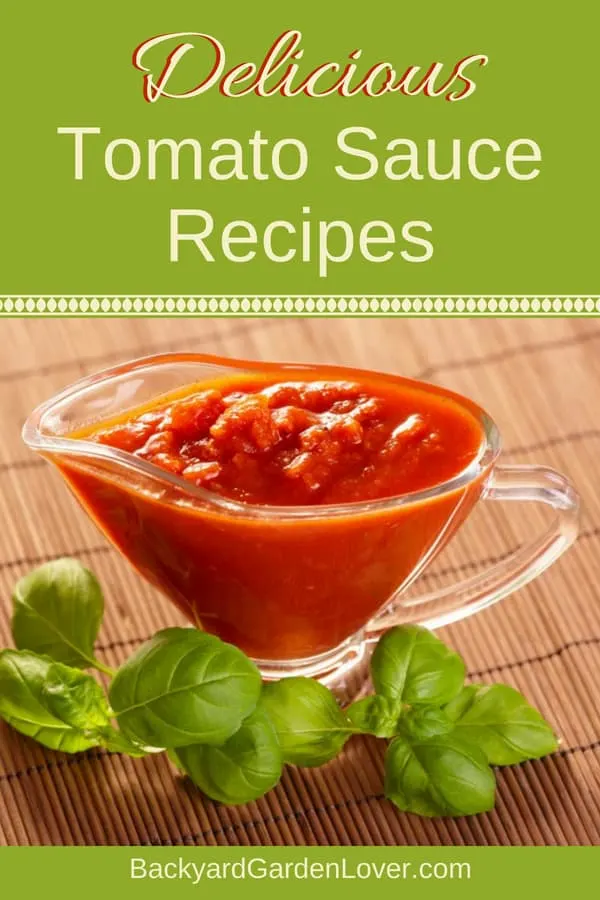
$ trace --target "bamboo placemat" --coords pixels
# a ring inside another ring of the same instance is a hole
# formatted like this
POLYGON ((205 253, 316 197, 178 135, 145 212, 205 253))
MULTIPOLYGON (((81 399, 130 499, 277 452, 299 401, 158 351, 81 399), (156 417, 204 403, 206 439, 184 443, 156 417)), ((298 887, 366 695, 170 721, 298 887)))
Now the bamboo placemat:
MULTIPOLYGON (((490 410, 503 432, 506 461, 550 464, 570 475, 583 495, 584 509, 581 536, 573 549, 535 583, 481 615, 445 629, 443 636, 465 656, 471 676, 484 681, 502 680, 517 686, 553 723, 563 739, 560 751, 550 758, 499 772, 497 810, 475 818, 426 820, 402 814, 382 797, 382 749, 369 739, 353 739, 339 759, 320 770, 288 769, 279 787, 262 800, 237 809, 215 805, 175 775, 165 757, 136 760, 95 751, 71 758, 47 751, 0 724, 0 844, 271 845, 600 844, 600 493, 598 489, 600 438, 600 324, 592 320, 84 320, 6 320, 0 324, 0 522, 0 635, 3 646, 9 643, 10 592, 16 580, 34 565, 59 555, 75 555, 99 575, 108 600, 100 652, 115 666, 139 641, 178 618, 169 604, 131 572, 126 563, 103 541, 51 468, 30 454, 19 440, 22 421, 34 406, 82 375, 132 357, 160 351, 187 349, 266 359, 337 362, 398 372, 439 382, 470 396, 490 410)), ((425 587, 464 576, 503 555, 541 526, 541 511, 493 507, 476 513, 425 580, 425 587)))

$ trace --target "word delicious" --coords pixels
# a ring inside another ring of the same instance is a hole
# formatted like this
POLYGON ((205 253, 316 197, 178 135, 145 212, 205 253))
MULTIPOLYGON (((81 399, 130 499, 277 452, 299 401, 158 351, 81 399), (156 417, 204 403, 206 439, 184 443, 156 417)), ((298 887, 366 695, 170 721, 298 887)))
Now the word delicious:
POLYGON ((327 61, 307 71, 302 69, 302 33, 297 30, 288 30, 280 35, 268 50, 260 65, 250 61, 243 61, 226 70, 226 50, 214 36, 198 32, 180 32, 155 36, 145 41, 135 49, 132 62, 135 68, 144 73, 143 94, 147 102, 154 103, 161 97, 173 99, 187 99, 198 96, 216 86, 222 95, 229 98, 237 98, 253 94, 262 97, 274 96, 295 97, 301 95, 313 98, 322 98, 336 94, 346 98, 361 95, 373 97, 394 93, 409 96, 445 97, 450 102, 466 99, 476 90, 476 82, 466 74, 469 67, 487 65, 488 57, 482 54, 473 54, 460 59, 451 69, 440 62, 434 62, 424 71, 420 65, 412 65, 401 71, 388 61, 376 62, 365 71, 360 64, 362 50, 356 49, 349 53, 345 63, 327 61), (183 81, 178 71, 185 56, 187 77, 183 81), (194 82, 189 84, 190 72, 197 73, 194 82), (179 86, 171 88, 169 83, 175 78, 179 86))
MULTIPOLYGON (((179 263, 182 243, 202 263, 214 263, 219 258, 232 263, 247 263, 261 256, 274 263, 297 261, 316 264, 320 278, 328 276, 330 263, 346 263, 357 250, 367 262, 384 263, 398 257, 412 263, 426 262, 433 256, 434 246, 428 236, 434 231, 430 222, 415 218, 396 225, 378 218, 357 225, 337 218, 314 220, 310 206, 302 205, 292 220, 280 217, 259 227, 244 217, 222 222, 222 214, 195 207, 169 209, 169 260, 179 263)), ((122 137, 105 142, 100 127, 59 127, 57 133, 71 138, 72 176, 76 181, 105 176, 116 182, 151 180, 229 182, 295 182, 307 176, 310 161, 308 146, 301 140, 290 137, 272 142, 258 130, 245 140, 224 137, 205 145, 195 138, 134 140, 122 137)), ((457 138, 442 143, 430 138, 419 142, 403 137, 383 141, 372 128, 357 126, 343 129, 337 134, 334 159, 329 163, 336 177, 352 182, 383 178, 390 182, 417 181, 459 181, 464 177, 487 183, 501 177, 524 182, 533 180, 540 174, 541 150, 536 142, 522 137, 503 146, 491 137, 465 142, 457 138)), ((324 162, 320 153, 317 175, 321 181, 324 162)))

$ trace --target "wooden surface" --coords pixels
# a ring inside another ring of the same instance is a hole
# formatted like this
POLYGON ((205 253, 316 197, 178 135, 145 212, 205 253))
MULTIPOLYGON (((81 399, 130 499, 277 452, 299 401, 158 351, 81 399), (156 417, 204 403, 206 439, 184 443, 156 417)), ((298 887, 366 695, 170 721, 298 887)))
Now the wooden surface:
MULTIPOLYGON (((600 844, 600 463, 600 323, 593 320, 130 320, 6 320, 0 323, 0 522, 0 640, 9 645, 10 593, 15 581, 33 565, 60 555, 75 555, 99 575, 108 598, 99 651, 112 666, 157 628, 178 622, 171 606, 129 570, 76 505, 55 472, 25 449, 20 438, 21 423, 33 407, 85 373, 150 352, 185 349, 267 359, 334 362, 380 369, 428 379, 467 394, 487 408, 503 430, 506 461, 550 464, 570 475, 584 498, 582 529, 577 545, 538 581, 488 611, 444 630, 443 636, 465 656, 471 676, 484 681, 502 680, 517 686, 551 719, 562 739, 560 751, 550 758, 499 772, 498 808, 490 814, 466 819, 425 820, 403 815, 382 798, 382 752, 379 743, 354 738, 340 758, 321 770, 288 769, 280 786, 261 801, 239 808, 223 807, 206 800, 186 782, 176 779, 166 757, 133 760, 97 751, 70 757, 46 751, 0 723, 0 844, 129 844, 133 845, 230 844, 600 844)), ((512 549, 544 522, 539 509, 479 509, 419 587, 430 587, 469 574, 512 549)))

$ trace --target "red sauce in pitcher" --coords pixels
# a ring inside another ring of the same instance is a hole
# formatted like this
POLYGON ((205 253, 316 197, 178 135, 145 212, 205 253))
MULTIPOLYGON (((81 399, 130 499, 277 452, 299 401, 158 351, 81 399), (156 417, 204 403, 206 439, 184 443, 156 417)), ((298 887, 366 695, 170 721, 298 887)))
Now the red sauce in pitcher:
POLYGON ((138 475, 131 484, 94 475, 67 464, 60 464, 82 501, 111 539, 146 577, 163 590, 197 624, 233 642, 255 658, 272 660, 309 657, 332 649, 363 626, 407 579, 425 555, 445 544, 477 499, 481 486, 477 482, 406 505, 401 503, 352 511, 351 504, 397 497, 437 487, 462 472, 475 459, 483 443, 482 427, 473 411, 449 393, 412 382, 359 371, 342 380, 337 369, 304 369, 293 374, 271 368, 195 384, 69 436, 109 445, 181 478, 180 486, 150 491, 138 475), (314 516, 285 517, 286 508, 314 507, 314 516), (186 496, 185 484, 206 489, 206 502, 186 496), (210 502, 210 496, 235 502, 233 510, 210 502), (349 504, 344 515, 326 509, 330 505, 349 504))
POLYGON ((288 505, 345 503, 375 499, 421 490, 450 479, 469 464, 481 444, 481 431, 475 420, 455 404, 431 394, 349 381, 320 380, 279 382, 265 386, 254 378, 241 379, 194 387, 171 401, 158 400, 153 408, 126 414, 121 420, 91 432, 91 438, 135 454, 195 484, 235 500, 253 504, 288 505))

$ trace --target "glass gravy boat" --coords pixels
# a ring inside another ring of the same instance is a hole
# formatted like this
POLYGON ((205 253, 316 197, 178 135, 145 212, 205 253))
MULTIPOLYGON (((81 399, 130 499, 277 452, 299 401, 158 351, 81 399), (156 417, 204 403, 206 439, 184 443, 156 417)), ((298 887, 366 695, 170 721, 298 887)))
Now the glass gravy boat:
POLYGON ((376 375, 382 382, 405 385, 452 399, 477 418, 481 427, 481 448, 472 463, 452 479, 427 490, 374 501, 319 506, 277 507, 236 502, 202 488, 129 453, 104 444, 68 437, 83 427, 108 419, 180 387, 243 372, 273 373, 274 380, 331 379, 360 380, 361 371, 342 367, 268 364, 186 353, 151 356, 114 367, 79 381, 37 408, 26 422, 22 434, 26 444, 56 465, 83 507, 111 542, 147 580, 161 590, 195 624, 235 644, 257 661, 265 678, 308 674, 334 685, 359 669, 376 637, 393 624, 415 622, 434 628, 462 619, 500 600, 539 575, 570 546, 578 532, 578 497, 568 479, 552 469, 534 466, 500 466, 497 462, 500 450, 499 432, 490 417, 473 402, 443 389, 391 375, 376 375), (406 590, 445 546, 479 501, 538 502, 554 509, 553 522, 546 531, 486 571, 432 593, 407 598, 406 590))

